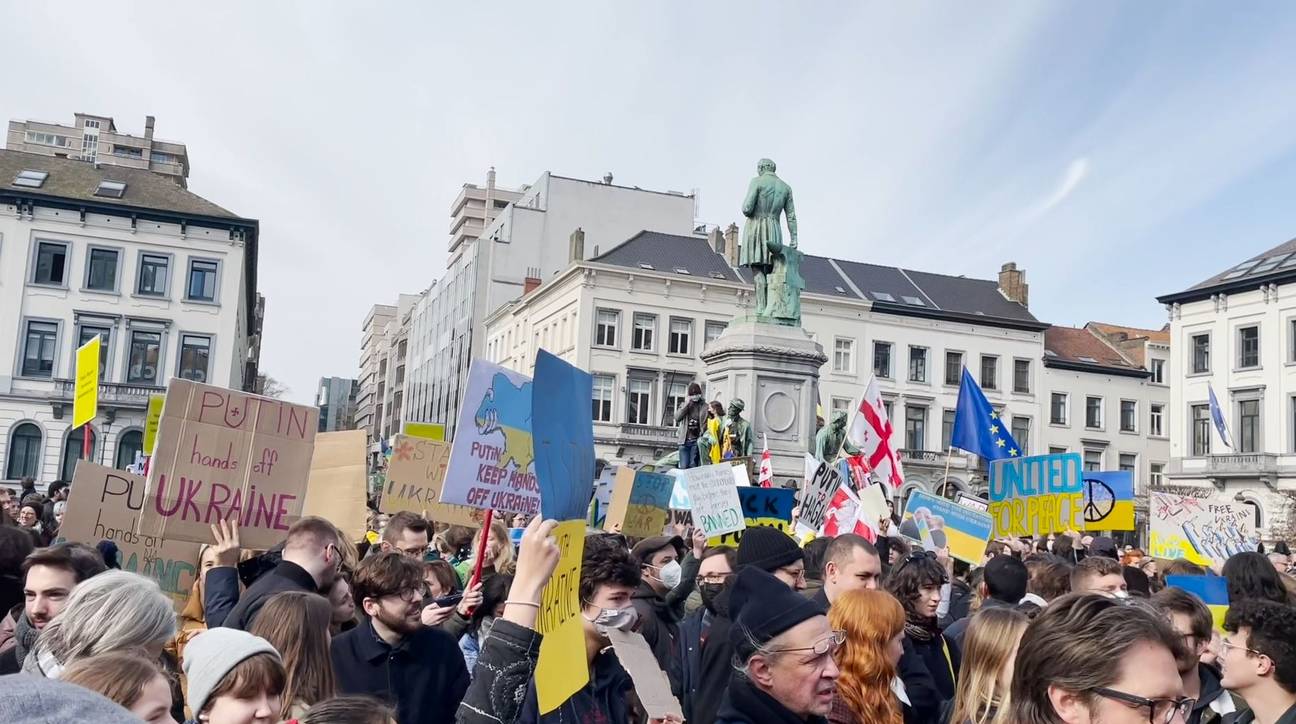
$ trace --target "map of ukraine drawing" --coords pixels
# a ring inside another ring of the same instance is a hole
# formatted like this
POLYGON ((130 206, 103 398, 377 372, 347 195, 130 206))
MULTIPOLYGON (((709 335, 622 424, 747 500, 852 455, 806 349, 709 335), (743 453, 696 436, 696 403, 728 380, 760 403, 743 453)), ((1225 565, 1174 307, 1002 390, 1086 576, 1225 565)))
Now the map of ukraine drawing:
POLYGON ((534 457, 531 429, 532 405, 532 381, 526 381, 518 388, 503 372, 498 372, 492 378, 475 414, 474 419, 479 435, 486 436, 496 432, 501 434, 503 447, 497 461, 498 468, 506 468, 512 462, 517 472, 525 472, 531 467, 534 457))

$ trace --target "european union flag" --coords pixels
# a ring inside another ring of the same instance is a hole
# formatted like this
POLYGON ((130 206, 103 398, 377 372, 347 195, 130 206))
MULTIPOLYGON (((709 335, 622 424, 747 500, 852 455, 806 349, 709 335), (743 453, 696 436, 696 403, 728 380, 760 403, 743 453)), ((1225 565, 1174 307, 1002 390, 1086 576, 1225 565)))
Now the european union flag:
POLYGON ((951 439, 951 445, 990 460, 1022 456, 1023 452, 1011 435, 1007 425, 992 407, 968 370, 964 366, 951 439))

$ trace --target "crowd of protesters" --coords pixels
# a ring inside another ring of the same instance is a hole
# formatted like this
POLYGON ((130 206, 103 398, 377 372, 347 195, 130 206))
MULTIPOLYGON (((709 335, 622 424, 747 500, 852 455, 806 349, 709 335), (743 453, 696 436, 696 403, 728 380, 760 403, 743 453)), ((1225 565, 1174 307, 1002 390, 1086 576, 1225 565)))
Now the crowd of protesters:
POLYGON ((775 528, 748 528, 735 546, 711 546, 700 530, 637 540, 592 530, 584 541, 578 590, 584 647, 563 665, 587 667, 589 684, 542 714, 534 682, 543 636, 537 631, 542 594, 559 560, 553 520, 509 518, 522 531, 518 542, 502 522, 484 529, 441 525, 410 512, 372 517, 374 534, 357 543, 322 517, 302 517, 271 551, 244 551, 237 526, 221 521, 200 553, 195 579, 180 611, 153 579, 120 570, 115 546, 60 542, 58 533, 68 488, 52 485, 46 496, 0 488, 0 675, 0 720, 237 724, 438 722, 649 723, 632 679, 610 644, 611 629, 640 632, 690 723, 1009 724, 1154 722, 1296 724, 1296 622, 1290 552, 1238 553, 1213 572, 1184 560, 1158 560, 1107 538, 1068 533, 1037 540, 996 540, 975 566, 898 537, 899 519, 884 520, 874 541, 854 534, 800 541, 775 528), (1202 600, 1165 582, 1168 575, 1222 575, 1230 598, 1222 627, 1202 600))

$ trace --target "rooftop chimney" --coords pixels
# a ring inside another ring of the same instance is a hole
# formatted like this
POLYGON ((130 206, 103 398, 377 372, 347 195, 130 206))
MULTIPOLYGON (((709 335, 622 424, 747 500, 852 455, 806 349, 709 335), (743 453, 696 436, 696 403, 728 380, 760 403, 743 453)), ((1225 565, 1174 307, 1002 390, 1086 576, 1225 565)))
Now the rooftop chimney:
POLYGON ((152 140, 154 133, 155 117, 150 115, 146 116, 145 129, 145 140, 152 140))
POLYGON ((535 267, 528 267, 526 271, 527 276, 524 279, 524 283, 523 296, 529 295, 533 291, 541 285, 540 272, 539 268, 535 267))
POLYGON ((1017 302, 1028 309, 1028 285, 1025 280, 1025 270, 1019 270, 1014 262, 1008 262, 1002 265, 998 280, 998 288, 1005 297, 1011 301, 1017 302))
POLYGON ((573 263, 584 260, 584 247, 585 235, 582 229, 578 227, 570 236, 569 251, 569 262, 573 263))
POLYGON ((708 233, 708 243, 714 252, 724 257, 726 248, 726 241, 723 230, 717 226, 708 233))
POLYGON ((723 254, 728 264, 732 267, 736 267, 738 260, 738 228, 735 223, 731 223, 725 230, 724 235, 724 245, 723 254))
POLYGON ((606 185, 611 185, 613 181, 613 175, 610 171, 605 174, 603 178, 603 183, 608 184, 606 185))
POLYGON ((491 166, 488 171, 487 178, 487 184, 488 188, 492 189, 495 187, 496 179, 496 174, 495 167, 491 166))

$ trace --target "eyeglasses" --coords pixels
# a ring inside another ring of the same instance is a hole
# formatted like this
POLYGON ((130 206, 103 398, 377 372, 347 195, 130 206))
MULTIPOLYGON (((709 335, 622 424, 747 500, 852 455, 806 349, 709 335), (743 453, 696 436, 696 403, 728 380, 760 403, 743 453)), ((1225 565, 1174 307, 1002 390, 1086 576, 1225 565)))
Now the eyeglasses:
POLYGON ((405 590, 386 593, 380 597, 398 597, 403 601, 409 603, 421 603, 427 594, 428 590, 426 586, 423 587, 406 589, 405 590))
POLYGON ((1267 655, 1257 650, 1240 645, 1228 640, 1226 637, 1220 641, 1223 650, 1236 649, 1260 656, 1265 656, 1267 655))
POLYGON ((820 657, 836 652, 845 641, 847 633, 843 630, 832 630, 829 636, 817 642, 812 646, 804 647, 769 649, 766 653, 788 653, 804 651, 813 652, 815 656, 820 657))
POLYGON ((1136 707, 1148 707, 1150 724, 1171 724, 1177 715, 1184 720, 1188 719, 1196 700, 1188 697, 1176 698, 1163 698, 1151 699, 1111 689, 1099 687, 1090 690, 1095 694, 1136 707))
POLYGON ((779 568, 780 571, 798 581, 804 581, 806 577, 805 568, 799 569, 779 568))
POLYGON ((695 578, 698 585, 718 583, 728 583, 737 574, 731 573, 714 573, 710 574, 700 575, 695 578))

